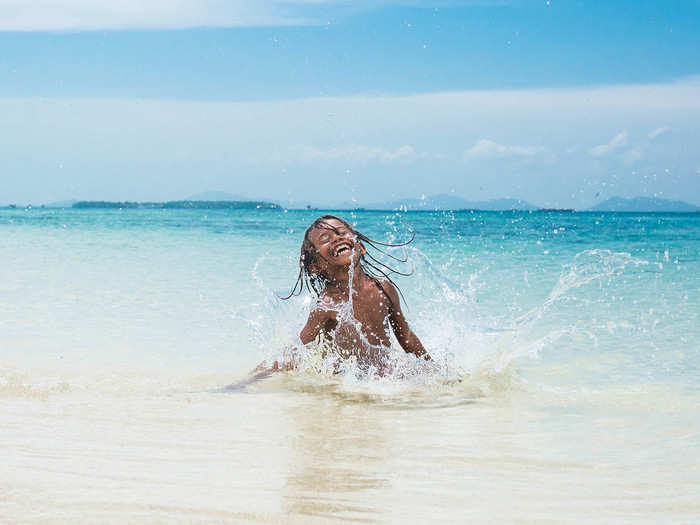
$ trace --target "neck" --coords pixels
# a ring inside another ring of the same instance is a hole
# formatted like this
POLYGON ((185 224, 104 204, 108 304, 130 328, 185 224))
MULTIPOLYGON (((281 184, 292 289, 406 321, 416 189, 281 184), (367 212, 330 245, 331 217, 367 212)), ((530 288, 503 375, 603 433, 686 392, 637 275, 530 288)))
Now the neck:
MULTIPOLYGON (((338 271, 331 279, 332 284, 345 293, 349 293, 350 268, 349 268, 338 271)), ((352 290, 358 290, 361 282, 365 277, 366 275, 360 264, 355 264, 352 280, 352 290)))

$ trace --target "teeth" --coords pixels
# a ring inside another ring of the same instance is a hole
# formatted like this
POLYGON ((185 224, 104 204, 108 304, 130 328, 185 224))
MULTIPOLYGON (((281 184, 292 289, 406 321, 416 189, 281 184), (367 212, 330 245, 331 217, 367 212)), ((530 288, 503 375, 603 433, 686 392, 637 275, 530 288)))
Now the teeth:
POLYGON ((340 255, 340 254, 350 250, 350 248, 346 245, 342 245, 336 249, 335 255, 337 256, 340 255))

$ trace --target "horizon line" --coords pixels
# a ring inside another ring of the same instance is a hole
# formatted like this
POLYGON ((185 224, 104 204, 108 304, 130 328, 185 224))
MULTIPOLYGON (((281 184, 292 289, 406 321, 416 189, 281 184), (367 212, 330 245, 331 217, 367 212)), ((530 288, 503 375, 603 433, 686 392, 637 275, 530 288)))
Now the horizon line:
MULTIPOLYGON (((186 203, 199 204, 208 203, 214 205, 211 209, 216 209, 215 203, 257 204, 259 209, 306 211, 304 210, 339 211, 389 211, 412 212, 460 211, 493 211, 556 212, 597 212, 606 211, 615 212, 615 210, 597 210, 593 208, 612 200, 627 202, 639 199, 692 206, 696 210, 678 211, 663 211, 639 210, 619 211, 619 213, 634 212, 657 213, 700 213, 700 205, 683 200, 641 196, 631 197, 612 196, 587 208, 548 206, 540 206, 525 200, 511 197, 502 197, 478 201, 470 201, 474 204, 486 204, 503 200, 516 202, 530 207, 485 208, 473 207, 450 207, 408 204, 383 208, 381 204, 369 203, 352 207, 340 203, 334 206, 313 204, 301 205, 293 204, 293 201, 286 201, 275 199, 202 199, 154 200, 117 200, 113 201, 98 199, 69 199, 36 205, 29 203, 14 203, 0 204, 0 209, 118 209, 116 205, 123 204, 119 209, 139 209, 140 205, 144 205, 142 209, 169 209, 163 208, 147 207, 151 205, 182 204, 182 208, 173 209, 207 209, 205 208, 187 208, 186 203), (76 206, 76 204, 101 204, 109 204, 111 206, 76 206)), ((421 201, 443 197, 462 199, 469 203, 469 199, 455 195, 438 194, 426 197, 423 199, 415 197, 402 198, 407 201, 421 201)), ((389 202, 397 202, 403 199, 393 199, 389 202)))

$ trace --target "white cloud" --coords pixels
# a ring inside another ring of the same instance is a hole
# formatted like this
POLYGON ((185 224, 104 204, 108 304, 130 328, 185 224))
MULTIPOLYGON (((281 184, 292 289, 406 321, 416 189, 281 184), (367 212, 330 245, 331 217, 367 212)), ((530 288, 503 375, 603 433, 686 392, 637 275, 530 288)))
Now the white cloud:
MULTIPOLYGON (((390 2, 379 0, 367 0, 351 3, 341 0, 115 0, 111 1, 89 0, 0 0, 0 31, 85 30, 108 29, 265 26, 301 25, 326 23, 328 18, 353 10, 364 10, 388 5, 416 5, 416 1, 396 0, 390 2)), ((462 0, 447 3, 465 5, 490 3, 462 0)), ((428 2, 427 7, 445 5, 444 1, 428 2)))
POLYGON ((589 150, 589 154, 594 157, 604 157, 625 146, 628 142, 628 134, 626 130, 618 133, 607 143, 598 145, 589 150))
POLYGON ((228 2, 216 0, 120 0, 111 2, 90 0, 0 0, 0 30, 8 31, 117 29, 124 28, 163 28, 256 26, 302 24, 311 22, 295 14, 293 9, 284 9, 296 5, 304 6, 305 2, 239 0, 228 2))
POLYGON ((349 145, 344 146, 321 149, 310 146, 305 146, 300 148, 296 148, 297 156, 300 162, 312 164, 318 162, 342 162, 365 163, 377 162, 383 164, 406 163, 410 163, 421 157, 411 145, 403 145, 393 150, 378 147, 374 147, 363 145, 349 145))
POLYGON ((625 168, 625 161, 638 165, 639 173, 661 173, 665 167, 674 166, 674 176, 647 180, 644 190, 663 191, 694 202, 700 202, 697 137, 700 132, 700 82, 695 78, 666 84, 508 91, 470 91, 399 96, 357 96, 255 101, 190 101, 184 100, 0 98, 0 143, 2 202, 45 202, 70 198, 154 200, 176 199, 207 189, 271 198, 299 195, 323 201, 328 173, 340 173, 339 180, 357 185, 357 198, 372 201, 381 193, 401 195, 457 191, 466 196, 485 198, 512 195, 537 202, 540 198, 564 207, 576 205, 577 194, 585 205, 600 188, 616 184, 620 192, 632 197, 639 188, 638 175, 625 168), (611 137, 620 129, 644 141, 620 147, 607 164, 590 155, 590 146, 600 144, 600 129, 608 130, 611 137), (515 155, 501 159, 512 160, 465 171, 465 145, 476 154, 515 155), (649 143, 646 136, 661 123, 673 129, 663 147, 649 147, 636 153, 634 149, 649 143), (352 175, 343 176, 343 170, 334 168, 352 168, 352 175), (547 163, 558 152, 558 162, 547 163))
POLYGON ((646 148, 642 146, 638 146, 640 147, 633 148, 623 153, 622 157, 624 162, 628 164, 632 164, 641 160, 645 158, 646 148))
POLYGON ((465 151, 463 156, 465 160, 477 158, 492 158, 515 157, 531 157, 546 150, 541 146, 530 146, 504 145, 488 139, 480 139, 473 146, 465 151))
POLYGON ((669 132, 671 128, 668 126, 663 126, 655 129, 648 134, 649 139, 654 139, 660 136, 669 132))

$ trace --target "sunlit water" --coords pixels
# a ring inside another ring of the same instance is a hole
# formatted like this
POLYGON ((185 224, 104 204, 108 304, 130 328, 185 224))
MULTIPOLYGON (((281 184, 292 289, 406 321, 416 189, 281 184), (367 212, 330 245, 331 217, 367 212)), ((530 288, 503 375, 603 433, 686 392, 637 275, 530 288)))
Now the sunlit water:
POLYGON ((274 359, 295 342, 312 302, 305 295, 282 302, 275 293, 289 292, 296 278, 302 231, 320 213, 309 212, 31 210, 0 210, 0 449, 2 456, 0 522, 28 522, 453 523, 538 523, 545 522, 696 523, 700 512, 700 215, 665 214, 344 212, 364 234, 388 243, 417 235, 407 252, 414 275, 396 279, 406 298, 405 313, 435 362, 426 368, 396 349, 394 374, 381 378, 347 367, 346 374, 334 374, 313 351, 306 354, 298 370, 277 375, 235 391, 221 390, 265 359, 274 359))

